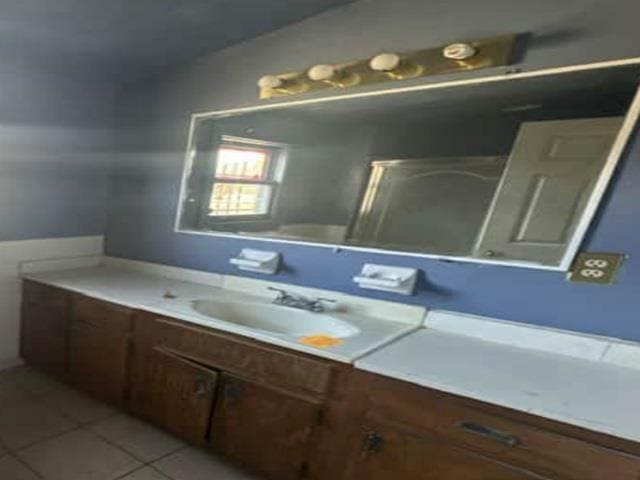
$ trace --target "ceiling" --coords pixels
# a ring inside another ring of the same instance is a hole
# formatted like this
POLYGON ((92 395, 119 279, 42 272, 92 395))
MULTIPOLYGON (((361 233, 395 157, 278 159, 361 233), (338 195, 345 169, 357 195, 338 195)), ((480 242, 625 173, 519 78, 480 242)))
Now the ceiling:
POLYGON ((124 82, 192 60, 204 54, 285 26, 334 7, 349 3, 354 0, 0 0, 0 61, 27 62, 50 68, 81 70, 124 82))

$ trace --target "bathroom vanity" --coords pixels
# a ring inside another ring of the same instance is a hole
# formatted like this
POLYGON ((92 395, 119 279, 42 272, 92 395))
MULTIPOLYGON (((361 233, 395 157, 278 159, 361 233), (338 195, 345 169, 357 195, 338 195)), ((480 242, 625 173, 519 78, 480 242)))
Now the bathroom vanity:
MULTIPOLYGON (((367 356, 359 350, 358 359, 332 358, 324 351, 279 345, 197 321, 190 321, 176 307, 175 314, 157 304, 142 307, 123 295, 121 303, 112 295, 107 302, 88 288, 62 288, 35 276, 23 282, 22 357, 30 364, 102 400, 125 409, 195 444, 223 455, 263 477, 276 480, 302 479, 511 480, 540 479, 567 480, 636 480, 640 475, 640 443, 627 439, 534 414, 430 387, 398 374, 376 372, 376 364, 402 372, 384 357, 395 349, 411 349, 407 341, 426 331, 403 325, 385 337, 391 344, 367 356)), ((158 279, 158 292, 165 285, 158 279)))

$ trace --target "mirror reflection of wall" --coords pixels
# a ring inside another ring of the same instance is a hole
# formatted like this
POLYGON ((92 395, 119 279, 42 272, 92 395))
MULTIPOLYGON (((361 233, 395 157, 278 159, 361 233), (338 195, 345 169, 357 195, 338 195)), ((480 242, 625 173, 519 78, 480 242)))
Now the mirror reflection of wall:
POLYGON ((184 203, 180 226, 186 229, 230 232, 244 235, 460 257, 475 257, 559 265, 593 190, 636 89, 638 66, 613 68, 474 85, 293 106, 201 119, 194 140, 197 152, 187 187, 189 201, 184 203))

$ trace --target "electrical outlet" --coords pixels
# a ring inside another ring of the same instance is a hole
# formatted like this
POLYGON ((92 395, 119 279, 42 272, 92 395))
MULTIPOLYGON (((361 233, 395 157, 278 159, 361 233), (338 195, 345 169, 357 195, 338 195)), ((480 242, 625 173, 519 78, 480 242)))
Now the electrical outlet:
POLYGON ((627 255, 615 253, 596 253, 586 252, 578 254, 568 275, 568 280, 572 282, 606 284, 613 284, 618 271, 627 255))

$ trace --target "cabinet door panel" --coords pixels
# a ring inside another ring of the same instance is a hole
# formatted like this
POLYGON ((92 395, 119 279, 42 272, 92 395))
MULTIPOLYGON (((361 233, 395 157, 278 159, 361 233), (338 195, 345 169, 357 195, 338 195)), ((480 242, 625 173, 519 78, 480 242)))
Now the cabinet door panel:
POLYGON ((294 397, 276 390, 223 374, 221 393, 212 419, 211 442, 213 449, 272 479, 283 480, 296 479, 301 477, 309 452, 310 441, 322 410, 319 404, 294 397))
POLYGON ((192 443, 203 444, 206 440, 212 410, 215 398, 218 373, 189 361, 169 352, 158 349, 153 350, 136 352, 133 359, 131 380, 130 407, 134 412, 143 416, 192 443))
POLYGON ((57 327, 62 321, 55 312, 48 312, 41 308, 31 305, 24 305, 22 313, 21 348, 21 355, 27 363, 60 378, 64 377, 66 373, 66 327, 57 327))
POLYGON ((424 435, 416 435, 391 427, 378 424, 365 427, 362 434, 362 443, 352 455, 345 480, 463 480, 540 480, 544 478, 479 455, 469 451, 448 445, 438 438, 424 435))
POLYGON ((65 379, 67 365, 67 332, 70 313, 70 296, 64 291, 33 282, 25 281, 23 290, 20 349, 22 358, 28 363, 59 378, 65 379))
POLYGON ((116 334, 89 324, 80 322, 72 322, 69 335, 69 372, 72 382, 79 388, 103 400, 119 406, 123 403, 125 390, 128 347, 128 336, 116 334))

